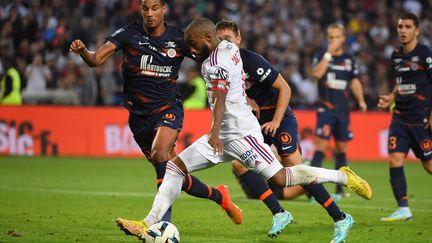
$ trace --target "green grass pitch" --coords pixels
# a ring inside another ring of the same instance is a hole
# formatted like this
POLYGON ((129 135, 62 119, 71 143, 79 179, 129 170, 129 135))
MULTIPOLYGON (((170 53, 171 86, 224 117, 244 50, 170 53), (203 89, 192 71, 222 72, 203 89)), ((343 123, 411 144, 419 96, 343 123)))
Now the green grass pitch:
MULTIPOLYGON (((138 242, 134 237, 127 236, 116 227, 115 218, 120 217, 135 219, 143 218, 150 209, 155 192, 154 170, 146 161, 138 159, 45 158, 30 158, 0 157, 0 242, 138 242), (9 232, 13 230, 21 236, 13 236, 9 232)), ((330 242, 333 231, 333 221, 317 203, 309 203, 304 196, 292 201, 282 201, 283 206, 294 215, 295 222, 291 225, 276 239, 268 239, 267 234, 271 224, 271 214, 260 200, 247 200, 235 180, 228 163, 194 174, 210 185, 227 184, 231 189, 233 200, 242 208, 244 216, 243 225, 234 225, 220 208, 211 201, 193 198, 183 193, 174 206, 173 222, 178 228, 183 242, 330 242)), ((373 201, 367 201, 355 195, 342 201, 340 205, 342 209, 352 214, 356 222, 349 235, 348 242, 432 242, 432 192, 431 187, 432 177, 425 172, 419 163, 410 163, 405 166, 405 172, 407 176, 410 205, 414 215, 414 221, 398 223, 386 223, 378 221, 380 217, 390 214, 396 206, 389 184, 387 163, 353 163, 352 168, 369 181, 375 193, 373 201)), ((328 183, 327 187, 332 193, 335 186, 328 183)))

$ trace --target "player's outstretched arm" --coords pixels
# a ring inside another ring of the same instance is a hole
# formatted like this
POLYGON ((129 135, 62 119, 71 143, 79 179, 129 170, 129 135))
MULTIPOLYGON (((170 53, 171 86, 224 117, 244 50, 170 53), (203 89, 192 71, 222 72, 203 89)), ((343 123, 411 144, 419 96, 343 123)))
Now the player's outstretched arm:
POLYGON ((359 79, 358 78, 354 78, 351 82, 351 87, 352 91, 358 102, 360 110, 364 113, 367 109, 367 105, 365 101, 364 96, 362 85, 359 79))
POLYGON ((262 129, 265 134, 273 136, 276 134, 276 131, 279 127, 289 103, 291 96, 291 89, 290 87, 284 78, 279 74, 276 79, 272 86, 274 88, 278 91, 278 96, 274 115, 272 121, 266 123, 262 125, 262 129))
POLYGON ((81 40, 77 39, 72 42, 70 46, 70 51, 80 55, 83 60, 91 67, 99 66, 100 65, 104 63, 108 58, 114 54, 116 50, 116 46, 112 43, 108 41, 103 45, 100 47, 95 51, 89 51, 81 40))

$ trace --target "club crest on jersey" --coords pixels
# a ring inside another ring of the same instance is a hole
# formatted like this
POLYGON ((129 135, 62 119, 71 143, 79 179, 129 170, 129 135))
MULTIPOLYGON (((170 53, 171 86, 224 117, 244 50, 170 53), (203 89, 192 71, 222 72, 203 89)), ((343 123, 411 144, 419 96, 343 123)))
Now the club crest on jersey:
POLYGON ((168 114, 164 114, 163 117, 165 120, 173 121, 177 118, 176 117, 175 115, 171 113, 166 113, 168 114))
POLYGON ((281 133, 278 137, 279 141, 284 144, 288 144, 291 143, 292 139, 292 138, 290 134, 286 132, 281 133))
POLYGON ((172 58, 176 56, 176 54, 177 54, 175 49, 171 48, 169 49, 168 49, 167 53, 168 57, 172 58))
POLYGON ((411 65, 411 70, 416 71, 418 68, 418 64, 416 63, 411 63, 410 67, 411 65))
POLYGON ((428 139, 424 139, 421 143, 421 149, 425 152, 427 152, 432 151, 432 141, 428 139))
POLYGON ((214 80, 218 79, 221 80, 228 80, 229 74, 228 76, 228 71, 223 68, 219 67, 213 72, 215 73, 211 74, 210 73, 210 78, 214 80))

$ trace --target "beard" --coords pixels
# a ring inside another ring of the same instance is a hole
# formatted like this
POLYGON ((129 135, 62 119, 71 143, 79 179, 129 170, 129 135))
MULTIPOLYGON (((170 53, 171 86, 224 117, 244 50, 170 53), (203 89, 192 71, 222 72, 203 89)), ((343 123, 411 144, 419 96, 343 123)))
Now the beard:
POLYGON ((211 52, 209 46, 207 45, 203 45, 202 49, 201 50, 199 55, 196 60, 201 63, 208 58, 211 52))

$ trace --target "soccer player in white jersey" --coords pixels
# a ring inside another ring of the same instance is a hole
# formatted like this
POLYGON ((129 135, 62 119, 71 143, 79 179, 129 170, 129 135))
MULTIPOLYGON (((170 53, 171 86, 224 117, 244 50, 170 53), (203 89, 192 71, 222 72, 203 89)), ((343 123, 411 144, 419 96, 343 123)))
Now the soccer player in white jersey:
POLYGON ((202 61, 202 74, 206 82, 209 100, 212 110, 212 125, 209 133, 204 135, 167 163, 166 173, 149 213, 143 221, 148 226, 160 221, 168 208, 174 203, 181 191, 181 187, 184 176, 188 173, 210 167, 222 162, 236 159, 265 179, 281 186, 288 186, 304 184, 331 182, 344 185, 366 199, 372 199, 372 191, 368 183, 357 175, 348 167, 344 167, 338 171, 300 165, 287 168, 282 166, 275 157, 269 146, 264 143, 259 123, 246 102, 244 75, 239 50, 236 45, 227 41, 220 42, 216 36, 214 22, 204 18, 197 18, 186 28, 185 38, 197 59, 202 61))

